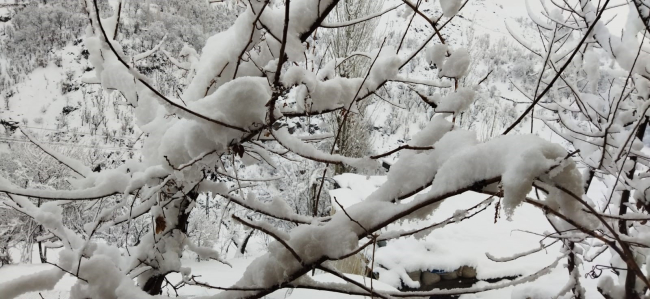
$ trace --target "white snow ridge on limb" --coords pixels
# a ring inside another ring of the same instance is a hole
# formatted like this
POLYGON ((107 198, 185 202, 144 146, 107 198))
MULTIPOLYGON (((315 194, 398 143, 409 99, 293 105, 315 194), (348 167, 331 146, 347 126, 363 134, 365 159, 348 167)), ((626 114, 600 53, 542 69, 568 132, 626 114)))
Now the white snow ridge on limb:
MULTIPOLYGON (((470 63, 470 59, 469 54, 465 48, 461 48, 454 51, 449 58, 446 59, 439 74, 439 77, 447 77, 459 79, 467 74, 470 63)), ((438 52, 434 54, 439 55, 438 52)))
POLYGON ((468 109, 475 100, 476 93, 473 89, 466 87, 462 87, 455 91, 450 93, 443 97, 437 96, 432 99, 437 103, 436 112, 448 112, 457 113, 462 112, 468 109))
POLYGON ((446 44, 434 44, 428 48, 426 54, 427 60, 430 64, 434 64, 437 67, 441 69, 446 58, 448 47, 446 44))
POLYGON ((450 18, 454 16, 458 13, 460 8, 462 4, 462 0, 438 0, 440 1, 440 5, 442 9, 444 18, 445 17, 450 18))

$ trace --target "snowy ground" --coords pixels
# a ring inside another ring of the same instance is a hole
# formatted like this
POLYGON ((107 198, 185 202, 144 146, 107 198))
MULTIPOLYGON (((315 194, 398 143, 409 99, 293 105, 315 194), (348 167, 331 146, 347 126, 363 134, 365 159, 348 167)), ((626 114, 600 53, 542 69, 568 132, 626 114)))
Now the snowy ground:
MULTIPOLYGON (((528 206, 520 206, 511 220, 501 218, 494 222, 495 209, 493 204, 485 211, 458 224, 451 224, 440 230, 435 230, 422 241, 409 238, 390 241, 389 246, 379 249, 376 254, 377 263, 398 263, 391 271, 379 271, 380 279, 373 286, 393 291, 400 284, 396 269, 410 271, 424 264, 436 269, 455 269, 464 265, 476 266, 478 279, 513 275, 529 275, 550 264, 559 256, 559 242, 545 250, 512 262, 499 263, 489 260, 485 254, 489 253, 497 257, 504 257, 536 248, 541 237, 532 234, 552 231, 541 211, 528 206)), ((465 299, 478 298, 490 299, 513 298, 551 298, 559 294, 568 280, 568 274, 564 264, 567 260, 562 260, 552 272, 534 282, 499 290, 461 296, 465 299)), ((265 250, 261 240, 256 240, 251 248, 257 254, 229 258, 232 267, 213 261, 199 262, 185 258, 184 265, 192 268, 192 274, 199 276, 196 280, 217 286, 227 287, 239 280, 248 265, 265 250)), ((344 206, 353 204, 374 190, 384 178, 353 175, 337 177, 343 188, 332 192, 344 206)), ((451 198, 442 204, 428 222, 435 223, 453 215, 456 210, 470 207, 485 199, 485 195, 467 193, 451 198)), ((0 267, 0 283, 24 275, 51 268, 53 266, 40 264, 23 264, 0 267)), ((275 299, 286 298, 347 298, 352 296, 307 290, 291 290, 283 289, 266 297, 275 299)), ((67 274, 56 286, 54 290, 41 293, 45 299, 68 298, 69 290, 76 280, 67 274)), ((592 263, 581 264, 582 283, 588 291, 587 298, 602 298, 595 292, 597 280, 583 277, 591 269, 592 263)), ((187 286, 179 290, 179 295, 194 297, 214 294, 220 291, 194 286, 187 286)), ((341 282, 338 278, 318 273, 314 279, 325 282, 341 282)), ((390 230, 398 228, 406 229, 416 227, 409 222, 388 227, 390 230)), ((596 259, 594 263, 607 264, 610 256, 606 253, 596 259)), ((24 299, 41 298, 37 292, 18 297, 24 299)), ((169 278, 173 283, 180 279, 179 274, 172 274, 169 278)), ((356 276, 352 277, 369 285, 369 279, 356 276)), ((56 253, 52 252, 50 256, 55 260, 56 253)), ((418 228, 426 224, 419 223, 418 228)), ((478 282, 477 286, 486 282, 478 282)))
MULTIPOLYGON (((559 242, 538 253, 509 262, 500 263, 487 259, 486 252, 496 257, 507 257, 539 247, 540 236, 535 234, 549 234, 553 229, 540 210, 528 205, 523 205, 517 208, 512 219, 506 219, 501 210, 500 218, 495 222, 495 208, 493 204, 484 211, 469 219, 433 231, 421 241, 412 237, 389 241, 388 246, 378 249, 375 257, 378 264, 390 265, 390 270, 379 270, 379 280, 395 287, 400 285, 400 280, 408 279, 405 273, 423 268, 448 270, 452 271, 462 266, 472 266, 477 268, 477 278, 482 279, 521 275, 530 275, 551 264, 560 254, 561 246, 559 242)), ((552 272, 532 283, 473 295, 466 295, 460 298, 484 298, 488 299, 507 298, 553 298, 560 293, 569 278, 565 265, 567 259, 563 259, 552 272)), ((344 174, 335 178, 342 188, 330 192, 344 207, 357 203, 374 191, 386 179, 382 177, 368 177, 351 174, 344 174)), ((414 229, 442 221, 454 215, 457 210, 471 207, 486 199, 486 195, 469 192, 464 194, 450 198, 443 202, 430 219, 424 222, 396 224, 389 226, 387 230, 414 229)), ((601 294, 595 293, 597 280, 583 277, 596 264, 607 264, 611 256, 606 252, 591 263, 586 262, 579 268, 582 275, 582 283, 588 291, 587 298, 602 298, 601 294)), ((586 249, 585 256, 589 256, 592 252, 586 249)), ((544 244, 549 244, 553 241, 546 240, 544 244)), ((486 284, 480 282, 475 285, 486 284)))

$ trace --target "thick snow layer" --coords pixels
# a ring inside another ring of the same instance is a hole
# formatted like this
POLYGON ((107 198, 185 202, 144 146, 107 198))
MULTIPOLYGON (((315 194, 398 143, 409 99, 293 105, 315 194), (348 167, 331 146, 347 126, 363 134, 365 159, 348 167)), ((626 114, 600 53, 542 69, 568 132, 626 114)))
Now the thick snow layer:
MULTIPOLYGON (((399 287, 399 279, 405 277, 395 275, 417 270, 446 270, 451 271, 465 265, 478 267, 478 278, 492 278, 532 273, 544 266, 546 262, 550 262, 559 255, 551 249, 548 254, 540 253, 541 257, 523 258, 511 263, 497 263, 488 259, 486 253, 503 256, 539 247, 537 236, 514 232, 515 229, 542 232, 552 229, 541 211, 531 206, 522 206, 509 222, 505 217, 494 223, 494 204, 488 210, 458 224, 450 224, 439 230, 435 230, 422 241, 409 237, 389 241, 388 246, 377 249, 375 269, 380 269, 380 280, 399 287)), ((436 223, 454 215, 458 209, 467 209, 483 200, 488 196, 470 192, 459 196, 453 197, 441 204, 435 214, 423 223, 408 222, 389 226, 388 230, 407 230, 425 226, 429 223, 436 223)), ((334 178, 342 187, 331 191, 340 195, 339 202, 356 201, 356 198, 343 198, 341 190, 349 190, 348 195, 367 194, 378 188, 371 181, 380 181, 380 176, 368 181, 364 175, 344 174, 334 178)))
POLYGON ((446 112, 459 113, 464 111, 468 109, 475 100, 476 92, 470 88, 466 87, 462 87, 455 91, 450 93, 443 97, 433 97, 433 100, 439 105, 435 108, 437 112, 446 112))
POLYGON ((183 98, 187 101, 195 101, 206 96, 209 90, 214 87, 218 87, 213 80, 219 80, 218 75, 221 74, 225 76, 234 74, 235 65, 230 65, 229 61, 234 61, 245 50, 252 45, 248 43, 253 27, 253 22, 255 15, 250 8, 240 14, 233 26, 223 32, 214 35, 208 39, 203 49, 199 64, 194 78, 183 94, 183 98), (219 53, 219 55, 214 55, 214 53, 219 53))
MULTIPOLYGON (((386 176, 362 176, 354 174, 347 173, 335 176, 333 178, 341 188, 329 190, 329 193, 332 198, 336 198, 337 202, 344 208, 346 208, 362 201, 366 198, 377 188, 383 184, 386 180, 386 176)), ((342 209, 339 205, 332 201, 333 208, 337 210, 342 209)))
MULTIPOLYGON (((454 51, 445 61, 439 74, 440 77, 447 77, 459 79, 467 74, 470 63, 470 57, 468 52, 465 48, 461 48, 454 51)), ((432 58, 435 59, 440 59, 435 56, 439 55, 436 51, 432 58)), ((441 51, 442 49, 436 50, 441 51)))
MULTIPOLYGON (((462 266, 471 266, 477 268, 477 278, 483 279, 530 274, 545 266, 558 256, 558 252, 550 248, 548 252, 541 252, 536 255, 502 263, 494 262, 487 258, 486 253, 502 256, 513 254, 539 246, 537 236, 513 231, 517 229, 541 232, 553 229, 545 221, 543 214, 533 207, 523 207, 511 221, 502 218, 494 224, 494 204, 488 210, 458 224, 451 224, 433 232, 423 240, 417 240, 411 237, 389 241, 387 246, 376 250, 376 269, 380 269, 380 280, 399 287, 399 278, 404 279, 407 272, 419 270, 440 270, 451 272, 462 266), (479 231, 476 227, 483 227, 479 231)), ((442 204, 434 217, 429 222, 434 223, 453 215, 454 209, 468 208, 486 197, 478 194, 468 194, 455 197, 442 204)), ((403 228, 423 226, 424 224, 415 225, 410 223, 398 227, 403 228)))
MULTIPOLYGON (((395 287, 399 287, 409 280, 408 272, 422 270, 453 271, 462 266, 471 266, 477 268, 477 279, 488 279, 508 276, 529 275, 550 264, 559 256, 560 245, 556 244, 546 249, 529 256, 522 257, 510 262, 496 262, 489 259, 487 254, 500 257, 516 255, 539 247, 539 237, 527 232, 544 233, 554 230, 541 211, 528 205, 521 206, 509 221, 505 218, 501 209, 501 216, 495 224, 495 207, 494 203, 484 211, 457 224, 449 224, 440 229, 433 230, 420 241, 411 237, 389 240, 386 247, 378 248, 375 255, 375 271, 379 273, 379 280, 395 287)), ((538 279, 535 283, 472 295, 468 298, 522 298, 535 294, 541 294, 543 299, 549 294, 555 295, 567 281, 568 274, 565 268, 559 266, 548 275, 538 279)), ((441 204, 433 215, 423 222, 404 222, 388 226, 387 231, 407 231, 443 221, 452 216, 459 210, 466 209, 486 199, 486 195, 470 192, 449 199, 441 204)), ((376 188, 372 182, 379 181, 381 177, 371 177, 370 180, 364 176, 352 174, 344 174, 334 178, 342 188, 330 191, 338 194, 340 202, 356 201, 358 194, 366 194, 376 188), (352 197, 347 199, 342 196, 346 194, 352 197)), ((584 278, 583 285, 595 286, 597 280, 584 278)), ((597 298, 598 294, 588 293, 588 298, 597 298)), ((606 261, 608 257, 600 256, 600 262, 606 261)), ((371 251, 367 251, 366 255, 371 258, 371 251)), ((485 283, 478 282, 477 286, 485 283)))
MULTIPOLYGON (((34 279, 34 277, 28 276, 34 273, 43 273, 55 275, 59 275, 62 271, 53 266, 44 264, 22 264, 18 265, 8 265, 0 268, 0 286, 3 283, 13 279, 34 279)), ((25 299, 41 298, 37 292, 40 291, 48 297, 57 298, 67 298, 70 288, 77 280, 73 277, 65 273, 64 277, 50 287, 45 280, 35 280, 40 284, 32 289, 34 292, 23 295, 15 298, 25 299)), ((2 294, 8 296, 2 298, 11 298, 11 293, 19 290, 18 287, 12 287, 9 293, 2 292, 2 294)), ((27 285, 23 285, 22 287, 27 287, 27 285)))
POLYGON ((440 0, 440 5, 442 9, 443 13, 444 16, 448 18, 455 16, 458 12, 462 4, 462 0, 440 0))
MULTIPOLYGON (((150 165, 168 165, 167 160, 175 167, 188 163, 202 154, 215 150, 225 149, 238 135, 239 131, 210 122, 178 109, 169 108, 187 118, 169 121, 164 114, 158 114, 152 122, 143 128, 150 136, 146 141, 143 151, 148 154, 146 162, 150 165)), ((253 129, 263 123, 266 111, 265 103, 271 98, 271 92, 265 79, 258 77, 240 77, 221 86, 213 93, 205 97, 190 103, 188 108, 193 111, 197 111, 213 119, 219 119, 233 126, 248 129, 253 129)))
POLYGON ((448 46, 445 44, 433 44, 433 45, 427 48, 427 49, 426 55, 428 63, 436 65, 440 69, 443 65, 444 61, 446 57, 448 46))
POLYGON ((304 84, 308 91, 310 96, 303 101, 297 103, 299 111, 318 112, 344 107, 348 108, 359 90, 360 85, 363 80, 362 78, 347 78, 337 77, 324 81, 318 80, 315 74, 306 70, 302 67, 296 66, 292 66, 284 74, 281 80, 284 85, 288 87, 293 85, 304 84))
MULTIPOLYGON (((191 274, 198 276, 196 280, 213 285, 226 287, 231 285, 240 277, 256 255, 228 259, 233 267, 214 261, 207 261, 197 262, 193 260, 183 260, 183 263, 192 269, 191 274)), ((0 270, 0 284, 14 278, 28 278, 30 274, 45 271, 44 273, 55 272, 63 272, 53 266, 42 264, 22 264, 18 265, 3 266, 0 270)), ((283 289, 266 296, 270 299, 282 299, 286 298, 305 299, 330 298, 334 299, 345 298, 357 298, 359 297, 342 294, 304 289, 283 289)), ((56 283, 52 290, 43 290, 46 286, 41 279, 36 287, 40 287, 42 295, 46 298, 69 298, 71 288, 77 280, 69 274, 65 274, 63 278, 56 283)), ((191 285, 187 285, 179 290, 179 296, 204 296, 216 294, 222 291, 191 285)), ((330 274, 318 272, 313 276, 309 277, 318 283, 346 283, 341 279, 330 274)), ((395 291, 394 287, 375 280, 372 285, 376 290, 395 291)), ((370 287, 370 279, 356 275, 346 274, 346 276, 369 287, 370 287)), ((16 297, 20 299, 40 299, 39 293, 35 291, 16 297)), ((182 276, 178 273, 171 273, 168 278, 174 283, 180 282, 182 276)), ((261 242, 261 240, 255 240, 254 242, 261 242)), ((2 295, 11 294, 3 292, 2 295)))

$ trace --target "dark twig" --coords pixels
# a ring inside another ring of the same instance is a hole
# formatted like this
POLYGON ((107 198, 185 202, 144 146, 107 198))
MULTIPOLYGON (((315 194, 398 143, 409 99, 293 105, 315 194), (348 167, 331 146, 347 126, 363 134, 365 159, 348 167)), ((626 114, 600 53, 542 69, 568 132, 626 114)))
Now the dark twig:
MULTIPOLYGON (((517 120, 513 123, 504 131, 502 135, 506 135, 518 125, 534 107, 545 95, 551 88, 564 71, 570 64, 574 58, 576 54, 580 51, 581 45, 583 45, 587 39, 590 35, 589 33, 592 31, 600 19, 604 11, 605 10, 601 10, 598 14, 593 22, 576 47, 576 48, 565 63, 546 87, 535 99, 527 109, 521 114, 517 120)), ((606 0, 603 7, 607 7, 610 0, 606 0)))
POLYGON ((262 226, 259 226, 246 221, 242 219, 235 215, 232 215, 232 218, 237 221, 241 223, 254 229, 256 229, 265 233, 272 237, 286 248, 296 259, 301 265, 304 265, 304 261, 291 246, 283 239, 273 232, 262 226))

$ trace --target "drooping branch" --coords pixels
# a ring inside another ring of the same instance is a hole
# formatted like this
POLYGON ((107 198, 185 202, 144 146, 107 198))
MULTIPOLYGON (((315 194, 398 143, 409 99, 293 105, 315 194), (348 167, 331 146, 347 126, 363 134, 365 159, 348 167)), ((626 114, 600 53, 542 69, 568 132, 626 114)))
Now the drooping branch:
POLYGON ((279 236, 277 232, 275 232, 267 226, 261 225, 257 225, 251 222, 249 222, 235 215, 231 215, 233 219, 249 227, 263 232, 272 237, 286 248, 300 264, 304 264, 303 260, 298 254, 283 238, 279 236))
POLYGON ((347 27, 355 25, 381 16, 395 9, 400 7, 404 3, 400 3, 389 8, 385 10, 359 18, 352 20, 342 22, 334 23, 323 22, 319 27, 328 28, 336 28, 347 27))

